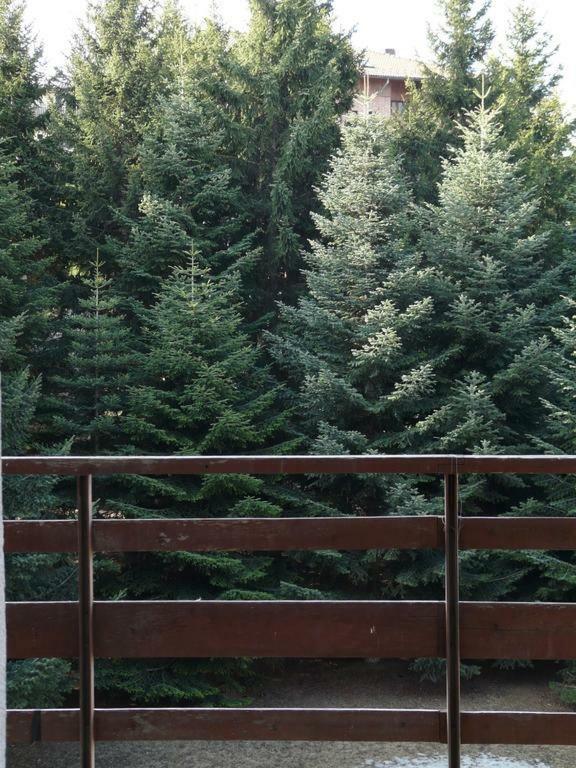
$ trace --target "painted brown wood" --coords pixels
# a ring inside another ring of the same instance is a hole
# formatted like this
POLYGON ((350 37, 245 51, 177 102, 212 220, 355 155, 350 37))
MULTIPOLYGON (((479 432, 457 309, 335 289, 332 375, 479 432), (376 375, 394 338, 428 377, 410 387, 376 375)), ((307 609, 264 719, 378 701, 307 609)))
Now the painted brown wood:
MULTIPOLYGON (((190 602, 112 602, 95 604, 95 652, 98 657, 152 658, 157 657, 233 657, 238 656, 303 658, 308 657, 359 657, 405 658, 444 656, 444 604, 440 602, 411 602, 249 601, 227 602, 194 601, 190 602)), ((576 604, 514 603, 463 603, 461 607, 461 651, 463 659, 576 659, 576 604)), ((7 605, 9 658, 51 657, 76 657, 78 621, 75 603, 13 603, 7 605)))
POLYGON ((20 602, 6 604, 7 637, 7 658, 12 659, 21 659, 41 657, 74 658, 78 657, 78 639, 79 635, 78 604, 74 602, 43 602, 31 603, 20 602))
POLYGON ((527 455, 509 456, 459 455, 454 458, 457 467, 455 471, 459 474, 480 473, 551 474, 572 474, 576 472, 576 456, 570 455, 527 455))
POLYGON ((576 456, 558 455, 487 456, 434 454, 428 455, 290 456, 170 456, 91 457, 63 456, 49 457, 43 456, 5 457, 1 460, 4 474, 106 475, 126 473, 151 475, 160 474, 203 474, 226 473, 269 474, 325 474, 378 473, 454 474, 481 473, 559 474, 576 473, 576 456))
POLYGON ((460 518, 460 549, 492 549, 515 550, 525 549, 544 550, 576 550, 576 517, 567 518, 551 517, 487 517, 467 518, 460 518))
POLYGON ((184 603, 150 603, 136 602, 120 604, 102 603, 96 609, 96 647, 99 656, 134 657, 283 657, 290 658, 323 657, 406 657, 443 655, 442 623, 443 603, 376 602, 286 601, 196 602, 184 603))
POLYGON ((463 744, 510 744, 533 745, 557 745, 576 746, 576 712, 523 712, 504 711, 500 712, 461 712, 463 744))
POLYGON ((74 520, 66 521, 18 521, 4 521, 4 532, 5 552, 18 553, 55 553, 76 552, 78 548, 78 539, 77 524, 74 520))
POLYGON ((149 740, 161 740, 167 736, 172 740, 286 740, 311 741, 440 741, 440 717, 437 711, 402 711, 343 709, 295 709, 273 710, 252 709, 220 710, 203 709, 199 710, 176 710, 152 713, 141 712, 135 714, 117 711, 115 715, 101 717, 98 727, 98 737, 102 740, 113 740, 122 731, 122 739, 149 740))
POLYGON ((461 694, 460 687, 461 669, 460 646, 460 623, 459 612, 460 600, 459 577, 459 485, 458 476, 454 474, 445 476, 444 483, 445 555, 445 632, 446 664, 446 720, 448 768, 460 768, 461 738, 461 694))
POLYGON ((461 624, 461 654, 463 659, 524 659, 543 660, 576 659, 576 604, 560 603, 484 603, 462 602, 460 614, 461 624))
MULTIPOLYGON (((271 740, 403 742, 427 742, 446 743, 446 721, 444 712, 435 710, 289 709, 215 709, 97 709, 95 713, 95 733, 97 741, 186 740, 271 740)), ((576 712, 475 712, 463 711, 462 716, 462 742, 469 744, 539 744, 576 746, 576 712)), ((9 710, 7 720, 8 744, 29 743, 39 737, 44 742, 78 741, 78 710, 9 710)))
MULTIPOLYGON (((418 549, 443 547, 443 518, 439 517, 392 517, 292 518, 266 519, 249 518, 235 519, 118 520, 94 520, 95 552, 151 551, 275 551, 329 549, 418 549)), ((460 549, 547 550, 576 550, 576 518, 540 517, 480 517, 476 518, 460 518, 460 549)), ((76 521, 64 521, 4 521, 5 552, 77 552, 76 521)))
MULTIPOLYGON (((395 548, 402 549, 441 548, 443 544, 442 517, 393 517, 287 518, 269 519, 265 518, 148 520, 94 520, 94 551, 104 552, 147 551, 275 551, 333 549, 362 550, 395 548)), ((69 552, 77 550, 76 521, 8 521, 4 523, 6 552, 69 552)))
POLYGON ((79 725, 80 721, 78 709, 49 709, 45 710, 7 710, 7 744, 12 745, 37 741, 48 742, 79 742, 79 725))
MULTIPOLYGON (((95 655, 108 658, 229 657, 382 657, 443 656, 443 604, 439 602, 422 602, 238 601, 140 602, 96 602, 94 610, 95 655)), ((49 657, 75 657, 77 653, 76 603, 13 603, 8 605, 8 652, 10 658, 49 657)))
POLYGON ((94 683, 94 637, 93 633, 94 617, 93 613, 94 599, 93 566, 92 475, 77 477, 78 535, 78 591, 79 659, 78 666, 79 670, 80 730, 80 758, 81 768, 95 768, 95 748, 94 725, 95 696, 94 683))
MULTIPOLYGON (((200 708, 196 709, 119 709, 95 710, 95 732, 97 741, 186 740, 273 740, 316 741, 371 741, 440 742, 444 714, 435 710, 328 709, 235 709, 200 708)), ((77 741, 78 710, 46 710, 35 716, 41 718, 42 741, 77 741)), ((30 743, 33 739, 34 728, 33 723, 34 711, 9 711, 8 718, 8 743, 30 743)))
POLYGON ((103 475, 125 473, 150 475, 235 473, 252 474, 296 474, 317 473, 338 474, 361 473, 408 473, 441 474, 452 471, 455 459, 451 456, 435 455, 391 455, 325 456, 309 455, 305 456, 135 456, 125 457, 113 456, 95 457, 61 456, 50 457, 44 456, 8 457, 2 459, 4 472, 8 474, 103 475))

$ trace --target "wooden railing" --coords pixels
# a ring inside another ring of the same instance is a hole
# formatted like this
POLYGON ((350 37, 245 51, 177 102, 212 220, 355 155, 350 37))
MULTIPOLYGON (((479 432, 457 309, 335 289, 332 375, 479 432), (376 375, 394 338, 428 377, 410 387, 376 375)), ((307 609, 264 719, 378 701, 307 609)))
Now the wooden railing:
POLYGON ((163 740, 188 739, 436 742, 448 744, 449 768, 460 766, 460 743, 541 744, 576 745, 576 713, 460 711, 460 656, 466 659, 576 659, 576 604, 460 602, 458 591, 458 558, 460 549, 576 550, 576 518, 466 518, 459 515, 458 476, 469 473, 576 473, 575 456, 439 456, 143 457, 31 457, 2 459, 3 473, 8 474, 78 476, 78 521, 6 521, 4 527, 6 552, 79 552, 79 602, 13 603, 7 605, 8 658, 63 657, 80 659, 80 704, 79 709, 8 711, 8 742, 81 740, 81 768, 93 768, 95 740, 163 740), (443 657, 448 661, 446 710, 190 708, 168 709, 94 709, 94 657, 117 658, 237 657, 388 658, 443 657), (92 594, 92 552, 159 551, 257 551, 326 549, 361 550, 444 548, 446 561, 445 601, 183 601, 94 602, 92 594), (290 474, 416 473, 444 476, 445 516, 259 519, 92 520, 92 476, 122 473, 158 475, 227 473, 290 474))

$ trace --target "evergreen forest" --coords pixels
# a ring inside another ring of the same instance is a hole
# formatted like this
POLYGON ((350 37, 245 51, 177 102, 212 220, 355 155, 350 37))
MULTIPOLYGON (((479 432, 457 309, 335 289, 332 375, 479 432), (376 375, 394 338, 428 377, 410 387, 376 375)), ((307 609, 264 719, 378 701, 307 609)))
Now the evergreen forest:
MULTIPOLYGON (((63 70, 49 76, 34 31, 26 24, 24 0, 0 0, 0 346, 3 454, 136 455, 470 453, 485 454, 576 453, 576 125, 557 93, 562 74, 555 64, 555 44, 530 6, 521 2, 511 15, 505 40, 495 43, 488 1, 441 0, 429 34, 433 54, 420 85, 410 84, 405 108, 388 119, 351 113, 365 56, 336 25, 330 0, 250 0, 251 19, 245 32, 232 31, 217 15, 192 25, 176 0, 100 0, 91 3, 63 70)), ((96 596, 101 599, 437 599, 443 593, 444 565, 441 551, 222 553, 141 553, 96 558, 96 596)), ((94 516, 104 518, 248 517, 441 514, 441 486, 431 477, 358 475, 286 477, 214 475, 201 477, 113 477, 96 479, 94 516)), ((227 706, 246 702, 246 685, 270 670, 265 662, 234 660, 103 662, 97 668, 97 697, 117 705, 227 706)), ((462 597, 475 600, 576 601, 576 558, 572 552, 462 552, 462 597)), ((461 484, 463 515, 576 516, 576 482, 568 476, 472 476, 461 484)), ((7 595, 10 600, 75 600, 76 561, 67 554, 7 556, 7 595)), ((9 705, 35 708, 67 705, 77 686, 77 669, 67 660, 33 659, 9 663, 9 705)), ((6 478, 5 516, 14 519, 72 519, 76 513, 73 485, 59 478, 6 478)), ((552 683, 566 702, 576 704, 576 664, 566 664, 552 683)), ((435 679, 443 674, 441 661, 413 660, 414 675, 435 679)), ((481 664, 463 667, 467 676, 482 674, 481 664)))

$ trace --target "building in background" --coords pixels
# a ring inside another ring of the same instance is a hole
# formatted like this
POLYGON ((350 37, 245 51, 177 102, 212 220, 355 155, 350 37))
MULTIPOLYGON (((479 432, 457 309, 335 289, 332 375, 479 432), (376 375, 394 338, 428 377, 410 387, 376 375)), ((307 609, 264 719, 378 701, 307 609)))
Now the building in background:
POLYGON ((422 81, 424 74, 424 68, 421 62, 414 59, 397 56, 394 49, 387 49, 383 52, 371 51, 365 51, 365 64, 363 74, 358 84, 358 92, 351 111, 357 114, 375 114, 387 117, 404 108, 407 90, 407 83, 410 79, 417 84, 422 81))

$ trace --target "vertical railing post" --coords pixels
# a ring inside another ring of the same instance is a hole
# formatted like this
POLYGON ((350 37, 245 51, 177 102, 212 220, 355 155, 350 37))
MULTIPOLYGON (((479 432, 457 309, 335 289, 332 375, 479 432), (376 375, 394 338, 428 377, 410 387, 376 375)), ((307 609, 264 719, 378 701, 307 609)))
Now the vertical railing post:
POLYGON ((80 689, 79 693, 81 768, 95 768, 94 723, 94 658, 93 635, 93 545, 92 522, 92 475, 78 476, 77 487, 78 502, 79 602, 79 677, 80 689))
POLYGON ((458 476, 455 472, 444 476, 445 528, 445 616, 446 648, 447 728, 448 768, 460 768, 460 747, 461 743, 460 722, 460 653, 459 598, 459 517, 458 476))

